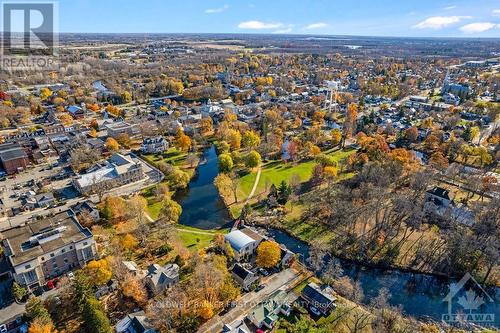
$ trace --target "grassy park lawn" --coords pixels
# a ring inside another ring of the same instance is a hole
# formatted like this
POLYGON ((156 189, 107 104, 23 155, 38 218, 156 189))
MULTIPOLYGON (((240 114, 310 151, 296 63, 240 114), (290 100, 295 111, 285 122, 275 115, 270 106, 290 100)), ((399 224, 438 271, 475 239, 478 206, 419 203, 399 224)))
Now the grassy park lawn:
POLYGON ((225 234, 229 231, 226 229, 218 230, 216 231, 204 230, 182 225, 177 225, 177 229, 179 237, 184 245, 190 250, 197 251, 210 245, 211 242, 217 233, 225 234))
POLYGON ((155 164, 161 162, 165 162, 171 164, 175 166, 183 166, 187 157, 187 153, 178 150, 174 146, 162 154, 150 154, 142 155, 142 157, 152 164, 155 164))
MULTIPOLYGON (((305 182, 311 177, 313 169, 316 163, 313 159, 295 164, 291 163, 286 163, 280 160, 266 162, 263 164, 260 178, 253 198, 250 202, 251 204, 255 202, 255 198, 264 194, 272 184, 278 186, 283 180, 289 182, 294 174, 299 176, 301 182, 305 182)), ((238 217, 246 199, 252 190, 257 174, 257 170, 255 170, 243 176, 239 180, 237 192, 238 200, 238 204, 230 204, 229 209, 233 217, 238 217)), ((344 150, 340 150, 335 148, 322 152, 333 157, 338 162, 354 153, 355 149, 344 150)), ((300 216, 301 210, 290 206, 291 216, 300 216)), ((352 177, 353 173, 347 173, 339 175, 339 179, 343 179, 352 177)), ((231 198, 228 202, 232 202, 231 198)))
MULTIPOLYGON (((316 163, 312 160, 296 164, 282 162, 284 161, 278 161, 271 161, 264 164, 263 163, 261 175, 255 194, 263 193, 266 189, 266 184, 270 185, 273 184, 277 186, 283 181, 289 182, 293 174, 297 174, 300 178, 302 182, 307 181, 311 176, 314 167, 316 163)), ((257 172, 252 172, 242 177, 239 182, 238 195, 239 200, 244 201, 249 194, 253 186, 257 172)), ((355 152, 355 150, 332 150, 334 149, 323 152, 334 157, 334 159, 338 162, 355 152)))

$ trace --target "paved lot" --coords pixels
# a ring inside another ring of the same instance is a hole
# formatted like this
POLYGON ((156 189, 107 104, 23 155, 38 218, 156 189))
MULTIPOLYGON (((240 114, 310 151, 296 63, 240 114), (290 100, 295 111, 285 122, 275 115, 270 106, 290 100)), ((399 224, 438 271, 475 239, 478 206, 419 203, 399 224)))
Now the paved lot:
POLYGON ((255 306, 263 301, 274 292, 279 289, 286 290, 302 276, 294 270, 290 268, 268 277, 267 279, 263 279, 262 283, 265 285, 265 288, 258 292, 250 292, 243 295, 237 302, 237 306, 222 316, 217 315, 201 327, 198 331, 203 333, 208 332, 213 333, 220 332, 222 329, 224 324, 227 324, 245 316, 247 312, 255 306))
MULTIPOLYGON (((12 217, 4 217, 0 218, 0 231, 8 229, 17 226, 22 225, 31 219, 33 215, 43 216, 53 212, 63 211, 75 204, 89 199, 97 203, 98 199, 97 195, 93 195, 89 197, 77 197, 67 200, 64 205, 54 208, 41 208, 30 211, 27 211, 12 217)), ((146 175, 146 177, 140 181, 129 184, 110 190, 108 193, 112 195, 128 195, 136 193, 149 186, 161 181, 164 177, 162 173, 137 157, 132 156, 133 159, 141 164, 146 175)), ((25 172, 16 177, 16 179, 7 179, 4 186, 9 186, 10 189, 20 183, 22 184, 31 179, 25 172)), ((59 189, 70 185, 71 179, 67 179, 61 181, 53 182, 50 187, 59 189)), ((46 175, 45 171, 35 171, 35 176, 42 177, 46 175)), ((55 169, 56 173, 62 169, 55 169)), ((34 169, 38 170, 39 168, 34 169)))

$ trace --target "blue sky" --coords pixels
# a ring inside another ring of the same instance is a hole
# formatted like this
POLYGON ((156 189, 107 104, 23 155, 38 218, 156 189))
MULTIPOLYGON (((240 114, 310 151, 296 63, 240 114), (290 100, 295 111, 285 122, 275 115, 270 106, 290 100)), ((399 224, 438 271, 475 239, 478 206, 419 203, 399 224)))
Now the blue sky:
POLYGON ((174 0, 59 0, 59 28, 60 32, 163 33, 272 33, 389 36, 440 37, 500 37, 500 0, 494 0, 305 0, 174 0))

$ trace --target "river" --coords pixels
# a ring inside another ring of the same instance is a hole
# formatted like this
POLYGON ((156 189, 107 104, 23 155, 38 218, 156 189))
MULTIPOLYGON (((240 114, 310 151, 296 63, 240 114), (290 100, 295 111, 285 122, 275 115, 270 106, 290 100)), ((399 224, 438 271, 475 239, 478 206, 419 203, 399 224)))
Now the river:
MULTIPOLYGON (((365 300, 369 300, 378 295, 380 289, 384 287, 388 289, 391 295, 389 301, 390 305, 399 305, 405 314, 415 317, 430 317, 436 320, 441 320, 443 314, 447 314, 447 303, 443 301, 449 290, 451 280, 437 277, 431 275, 410 273, 397 270, 391 270, 371 268, 334 258, 338 260, 346 275, 358 282, 363 290, 365 300)), ((231 221, 228 212, 213 182, 218 173, 218 160, 214 145, 205 150, 196 175, 189 184, 188 189, 176 196, 176 199, 184 209, 180 218, 181 224, 207 230, 231 226, 231 221)), ((500 327, 500 309, 497 298, 500 294, 499 288, 491 288, 486 290, 487 294, 475 287, 476 294, 485 302, 473 313, 493 314, 495 318, 494 325, 500 327)), ((278 242, 285 245, 292 251, 299 254, 306 262, 309 255, 309 245, 281 231, 271 229, 267 233, 278 242)), ((457 306, 457 299, 463 295, 460 291, 454 299, 454 310, 457 306)), ((470 280, 463 289, 474 288, 474 284, 470 280)))
MULTIPOLYGON (((448 313, 447 302, 443 301, 449 291, 450 283, 455 281, 445 278, 441 278, 431 275, 405 272, 398 270, 392 270, 373 268, 356 264, 343 260, 332 258, 339 263, 345 274, 355 281, 359 282, 364 294, 364 300, 368 301, 377 296, 381 288, 387 288, 390 293, 389 304, 401 307, 403 313, 417 318, 422 317, 430 317, 435 320, 442 320, 442 315, 448 313)), ((478 288, 471 279, 466 285, 464 289, 472 288, 485 303, 478 309, 472 313, 491 314, 496 327, 500 327, 500 309, 498 299, 500 292, 499 288, 488 288, 484 291, 478 288)), ((283 244, 293 252, 300 254, 302 260, 306 262, 309 256, 309 245, 279 230, 270 229, 267 234, 277 242, 283 244)), ((455 308, 460 307, 457 303, 458 299, 463 296, 462 290, 453 298, 453 314, 455 308)))
POLYGON ((182 207, 182 213, 180 217, 179 223, 185 225, 207 230, 220 228, 228 225, 231 221, 228 211, 218 193, 218 191, 213 182, 219 172, 218 165, 218 159, 215 148, 216 147, 212 146, 205 150, 195 175, 191 180, 187 189, 176 194, 175 199, 182 207))

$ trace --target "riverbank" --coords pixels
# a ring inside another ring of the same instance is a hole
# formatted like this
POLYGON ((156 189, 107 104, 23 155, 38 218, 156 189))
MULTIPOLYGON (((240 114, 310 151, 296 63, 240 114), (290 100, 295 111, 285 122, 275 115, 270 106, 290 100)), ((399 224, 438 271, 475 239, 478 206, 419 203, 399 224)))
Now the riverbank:
MULTIPOLYGON (((341 253, 331 253, 330 255, 347 262, 353 264, 365 267, 367 268, 378 269, 389 271, 398 271, 404 273, 410 273, 414 274, 427 275, 431 277, 446 279, 450 279, 450 277, 444 274, 437 272, 433 272, 421 271, 405 267, 377 264, 369 262, 357 260, 343 256, 341 253)), ((308 238, 304 237, 300 234, 295 233, 282 224, 271 224, 262 222, 258 222, 254 225, 268 229, 273 229, 278 230, 308 245, 309 246, 313 246, 313 243, 308 238)), ((324 237, 326 233, 322 233, 324 237)), ((458 277, 451 277, 452 278, 460 278, 458 277)))

